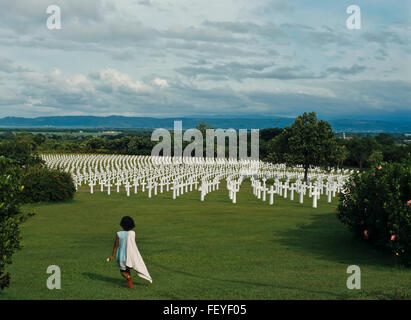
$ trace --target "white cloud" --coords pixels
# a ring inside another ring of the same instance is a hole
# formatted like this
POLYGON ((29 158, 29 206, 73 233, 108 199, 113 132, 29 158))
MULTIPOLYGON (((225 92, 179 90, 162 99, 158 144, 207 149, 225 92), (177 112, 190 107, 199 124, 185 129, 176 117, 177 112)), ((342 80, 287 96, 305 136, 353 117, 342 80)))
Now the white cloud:
POLYGON ((129 89, 136 92, 152 92, 152 87, 146 84, 142 81, 137 80, 133 80, 128 74, 122 73, 114 69, 106 69, 93 74, 96 79, 100 80, 106 84, 108 84, 111 88, 115 90, 124 89, 129 89))
POLYGON ((164 79, 158 78, 156 78, 152 81, 154 85, 164 88, 164 87, 168 87, 169 86, 168 82, 164 79))

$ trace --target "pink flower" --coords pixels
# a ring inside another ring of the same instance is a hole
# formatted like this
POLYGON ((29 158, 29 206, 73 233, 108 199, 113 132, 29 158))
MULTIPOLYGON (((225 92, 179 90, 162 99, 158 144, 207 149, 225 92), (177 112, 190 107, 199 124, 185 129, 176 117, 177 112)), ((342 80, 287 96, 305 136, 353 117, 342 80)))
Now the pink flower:
POLYGON ((407 203, 408 207, 409 206, 411 205, 411 200, 408 200, 407 203))
POLYGON ((368 236, 368 230, 364 230, 364 238, 367 239, 368 239, 369 234, 368 236))
POLYGON ((396 237, 396 235, 391 235, 391 239, 390 237, 391 241, 395 241, 396 237))
POLYGON ((381 170, 382 168, 381 164, 380 166, 377 167, 378 170, 381 170))
POLYGON ((26 166, 27 165, 22 165, 22 169, 23 167, 25 170, 26 166))

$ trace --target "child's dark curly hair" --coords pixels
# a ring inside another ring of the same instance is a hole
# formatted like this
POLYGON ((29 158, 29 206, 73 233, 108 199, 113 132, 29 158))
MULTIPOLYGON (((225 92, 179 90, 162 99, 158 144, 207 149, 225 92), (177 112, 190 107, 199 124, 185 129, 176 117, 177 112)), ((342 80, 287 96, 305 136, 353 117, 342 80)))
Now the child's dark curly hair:
POLYGON ((129 231, 133 229, 135 226, 135 224, 133 220, 130 216, 124 216, 121 220, 120 225, 125 231, 129 231))

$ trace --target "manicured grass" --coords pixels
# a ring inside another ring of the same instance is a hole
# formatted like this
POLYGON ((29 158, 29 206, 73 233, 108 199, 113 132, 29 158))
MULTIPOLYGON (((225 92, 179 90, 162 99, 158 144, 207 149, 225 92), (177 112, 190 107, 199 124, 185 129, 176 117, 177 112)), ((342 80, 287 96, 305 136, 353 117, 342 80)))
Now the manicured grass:
POLYGON ((236 206, 229 202, 226 189, 208 194, 205 202, 200 202, 197 190, 186 194, 172 201, 170 193, 157 196, 150 199, 140 193, 127 198, 124 192, 109 196, 98 192, 93 195, 85 192, 78 192, 73 202, 58 204, 44 204, 28 206, 24 209, 35 208, 38 213, 22 225, 23 249, 15 254, 13 262, 8 269, 12 276, 11 287, 0 292, 0 299, 376 299, 409 298, 411 278, 411 271, 395 265, 391 257, 376 251, 366 244, 352 239, 351 235, 337 219, 333 210, 336 204, 327 204, 325 195, 320 201, 318 209, 311 208, 311 199, 306 198, 304 205, 277 197, 274 207, 255 198, 250 189, 242 189, 238 195, 236 206), (119 230, 119 221, 123 215, 130 215, 135 219, 137 244, 153 279, 153 284, 137 277, 133 270, 135 289, 127 289, 114 262, 109 263, 105 260, 111 253, 115 232, 119 230), (353 264, 360 266, 362 274, 362 290, 348 290, 346 286, 346 268, 353 264), (62 290, 49 290, 46 286, 47 275, 46 270, 49 265, 57 265, 61 268, 62 290))

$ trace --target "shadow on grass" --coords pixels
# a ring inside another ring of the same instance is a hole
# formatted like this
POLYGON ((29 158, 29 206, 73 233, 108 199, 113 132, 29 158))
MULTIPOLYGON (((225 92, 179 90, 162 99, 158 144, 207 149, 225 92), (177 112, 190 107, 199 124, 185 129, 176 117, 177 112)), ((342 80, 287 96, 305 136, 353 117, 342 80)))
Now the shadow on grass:
MULTIPOLYGON (((82 275, 94 281, 101 281, 111 283, 121 287, 123 287, 125 283, 125 279, 121 278, 120 274, 119 277, 120 278, 115 278, 106 276, 104 275, 88 272, 84 273, 82 273, 82 275)), ((143 286, 143 284, 133 282, 134 285, 143 286)))
POLYGON ((310 223, 298 226, 298 229, 283 231, 275 233, 281 238, 272 241, 280 242, 282 246, 296 249, 318 257, 322 259, 339 263, 343 263, 349 265, 353 264, 360 265, 392 267, 396 265, 389 253, 378 251, 368 243, 359 239, 355 239, 350 231, 343 226, 334 213, 327 213, 323 214, 312 214, 310 223))
POLYGON ((170 268, 150 261, 149 264, 157 267, 171 273, 180 274, 198 279, 209 280, 217 281, 219 283, 224 282, 236 284, 240 284, 252 286, 265 287, 270 287, 274 289, 286 289, 291 290, 308 292, 316 294, 323 294, 335 297, 339 299, 347 299, 349 296, 342 294, 337 294, 334 292, 314 290, 308 290, 305 288, 300 288, 296 287, 286 286, 275 284, 264 283, 254 282, 249 281, 237 280, 223 279, 214 277, 206 276, 202 276, 183 271, 170 268))

